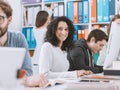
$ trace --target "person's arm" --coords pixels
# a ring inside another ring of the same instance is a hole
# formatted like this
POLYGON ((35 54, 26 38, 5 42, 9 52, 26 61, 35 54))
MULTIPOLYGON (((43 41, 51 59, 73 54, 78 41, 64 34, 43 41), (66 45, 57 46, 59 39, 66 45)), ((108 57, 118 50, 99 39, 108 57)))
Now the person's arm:
POLYGON ((23 78, 23 84, 28 87, 45 87, 48 83, 49 82, 47 78, 42 74, 37 74, 37 75, 26 77, 23 78))
POLYGON ((24 69, 28 72, 25 74, 28 76, 32 76, 33 74, 32 67, 32 63, 30 57, 28 49, 27 51, 28 47, 28 45, 26 40, 24 36, 22 36, 24 35, 20 33, 19 35, 18 33, 18 43, 20 47, 26 48, 27 52, 26 50, 26 52, 22 66, 22 69, 24 69))

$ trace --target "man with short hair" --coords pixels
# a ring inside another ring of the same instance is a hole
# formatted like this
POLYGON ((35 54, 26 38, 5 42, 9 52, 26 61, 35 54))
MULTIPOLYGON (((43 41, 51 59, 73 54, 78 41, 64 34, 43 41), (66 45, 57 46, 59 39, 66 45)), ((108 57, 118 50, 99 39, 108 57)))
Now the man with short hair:
MULTIPOLYGON (((20 47, 25 48, 27 49, 28 47, 26 40, 22 33, 17 33, 8 31, 8 27, 12 19, 12 9, 11 7, 7 2, 0 0, 0 47, 20 47)), ((28 86, 38 86, 42 87, 48 83, 48 81, 44 76, 40 74, 35 76, 31 76, 33 75, 32 66, 31 60, 29 54, 29 52, 27 51, 25 57, 21 68, 25 70, 26 70, 26 75, 27 77, 22 80, 25 80, 25 84, 28 86)))
POLYGON ((101 50, 108 40, 108 38, 106 34, 101 30, 97 29, 93 30, 92 30, 88 36, 87 40, 83 39, 83 38, 79 40, 74 43, 74 47, 73 49, 68 51, 68 56, 67 56, 70 63, 70 67, 69 70, 79 70, 83 69, 86 70, 90 70, 94 73, 99 73, 103 72, 103 68, 102 66, 98 66, 93 63, 93 54, 99 52, 101 50))
MULTIPOLYGON (((12 9, 9 4, 2 1, 0 1, 0 46, 3 47, 22 47, 27 49, 28 46, 24 36, 23 37, 22 33, 17 33, 8 31, 8 26, 10 23, 12 19, 12 9)), ((25 56, 24 63, 23 61, 22 69, 25 69, 27 72, 27 74, 25 75, 30 76, 33 74, 32 70, 32 66, 30 57, 28 51, 25 56)))

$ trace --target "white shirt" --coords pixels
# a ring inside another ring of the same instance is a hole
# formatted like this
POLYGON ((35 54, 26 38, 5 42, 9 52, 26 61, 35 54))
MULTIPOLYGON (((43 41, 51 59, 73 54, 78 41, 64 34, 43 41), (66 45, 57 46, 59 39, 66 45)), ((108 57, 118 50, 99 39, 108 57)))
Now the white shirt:
POLYGON ((43 28, 38 29, 34 28, 33 30, 34 36, 36 40, 36 46, 33 57, 32 56, 32 60, 34 64, 38 64, 39 62, 39 56, 42 45, 44 43, 44 39, 47 29, 45 27, 43 28))
POLYGON ((69 61, 67 59, 67 53, 64 51, 63 51, 58 47, 53 46, 53 45, 48 42, 47 42, 45 43, 44 43, 41 49, 39 61, 39 72, 45 74, 46 77, 49 78, 76 78, 77 76, 77 75, 76 71, 68 71, 69 67, 69 61))

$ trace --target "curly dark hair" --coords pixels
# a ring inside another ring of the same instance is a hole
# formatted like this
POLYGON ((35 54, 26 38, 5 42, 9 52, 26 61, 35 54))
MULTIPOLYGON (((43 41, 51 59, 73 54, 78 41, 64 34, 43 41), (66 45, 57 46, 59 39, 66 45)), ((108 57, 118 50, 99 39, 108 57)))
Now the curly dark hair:
POLYGON ((45 38, 45 42, 50 42, 53 46, 57 47, 59 44, 59 40, 56 36, 56 33, 59 22, 63 21, 64 23, 65 21, 68 26, 69 33, 67 39, 64 41, 62 46, 61 49, 66 51, 67 50, 73 47, 73 37, 75 29, 74 28, 73 22, 70 20, 65 16, 60 16, 62 17, 59 17, 53 20, 47 27, 48 30, 47 30, 45 38))

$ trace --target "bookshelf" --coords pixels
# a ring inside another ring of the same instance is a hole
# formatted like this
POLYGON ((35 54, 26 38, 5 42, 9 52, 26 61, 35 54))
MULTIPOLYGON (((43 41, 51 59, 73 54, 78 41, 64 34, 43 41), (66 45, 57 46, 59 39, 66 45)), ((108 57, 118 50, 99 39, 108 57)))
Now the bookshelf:
POLYGON ((34 45, 28 47, 31 48, 34 50, 35 46, 34 42, 35 43, 34 39, 32 39, 33 38, 35 37, 31 37, 34 35, 30 35, 29 34, 32 34, 32 27, 34 27, 34 23, 36 14, 39 10, 50 10, 45 8, 47 7, 47 8, 51 7, 52 4, 53 8, 53 10, 52 8, 54 18, 61 16, 66 16, 73 21, 76 30, 74 36, 74 40, 77 40, 81 38, 81 37, 86 38, 88 34, 94 27, 97 28, 96 26, 104 30, 106 30, 112 17, 116 14, 120 12, 119 7, 120 9, 120 5, 118 5, 118 1, 120 4, 120 1, 116 0, 22 0, 22 12, 23 20, 22 22, 23 30, 22 30, 23 32, 28 34, 26 37, 27 41, 28 40, 34 40, 27 43, 30 45, 31 43, 34 45), (26 32, 23 31, 26 29, 26 32), (27 39, 28 38, 30 38, 31 39, 27 39), (31 32, 28 31, 30 30, 31 32))

